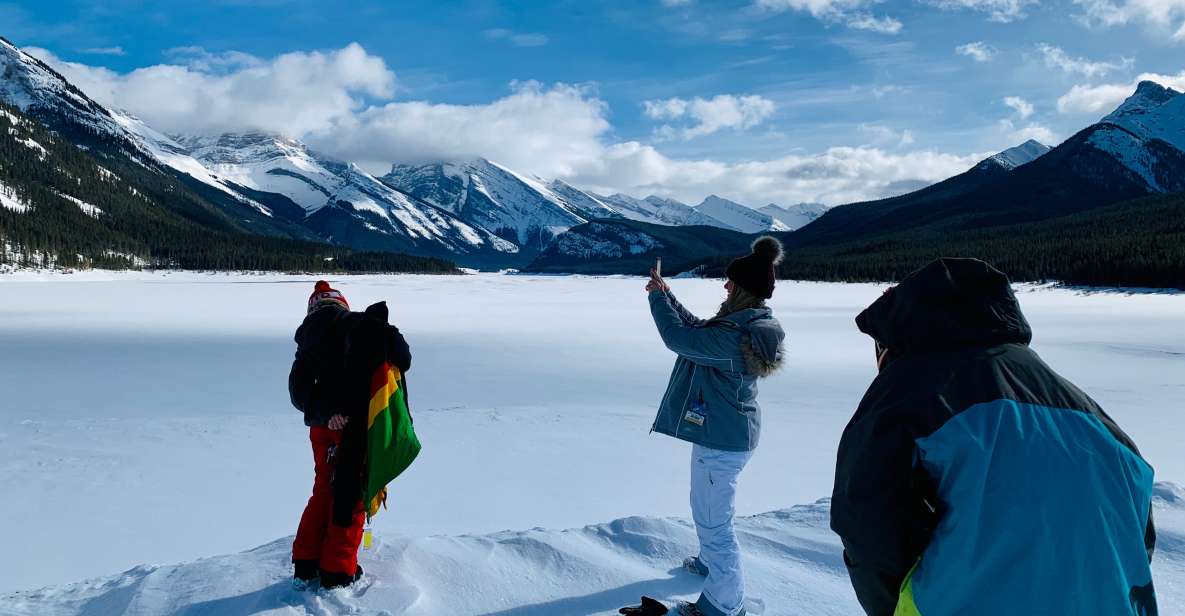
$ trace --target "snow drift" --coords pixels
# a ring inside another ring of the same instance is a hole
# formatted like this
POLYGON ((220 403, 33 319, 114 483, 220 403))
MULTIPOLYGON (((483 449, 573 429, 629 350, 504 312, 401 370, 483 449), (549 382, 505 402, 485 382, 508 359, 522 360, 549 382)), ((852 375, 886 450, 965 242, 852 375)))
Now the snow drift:
MULTIPOLYGON (((186 616, 249 614, 460 615, 513 616, 606 615, 646 594, 669 600, 696 597, 702 581, 677 566, 696 547, 695 529, 687 519, 632 517, 561 532, 541 529, 478 535, 413 537, 378 537, 372 550, 363 550, 364 579, 352 588, 304 593, 291 588, 290 536, 245 552, 168 566, 139 566, 117 575, 61 586, 0 596, 0 613, 15 616, 165 615, 186 616)), ((861 614, 847 581, 838 539, 828 530, 829 499, 737 520, 737 529, 744 555, 751 613, 846 615, 861 614)), ((1169 483, 1157 483, 1154 497, 1160 538, 1153 568, 1162 614, 1176 614, 1185 608, 1185 490, 1169 483)))

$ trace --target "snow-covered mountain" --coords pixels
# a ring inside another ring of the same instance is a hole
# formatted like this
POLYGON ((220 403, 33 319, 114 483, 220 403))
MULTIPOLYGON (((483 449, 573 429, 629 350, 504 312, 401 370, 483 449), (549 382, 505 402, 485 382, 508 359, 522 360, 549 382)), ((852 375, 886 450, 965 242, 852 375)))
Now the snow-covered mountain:
POLYGON ((446 162, 423 165, 396 165, 381 180, 388 185, 453 214, 470 224, 484 229, 510 241, 527 250, 540 250, 553 237, 574 226, 595 218, 613 217, 614 211, 588 195, 573 195, 574 188, 566 185, 558 193, 543 181, 513 171, 483 158, 459 162, 446 162))
POLYGON ((829 209, 826 205, 819 203, 801 203, 786 207, 771 203, 758 209, 761 213, 765 214, 787 226, 791 230, 796 230, 812 222, 821 216, 829 209))
POLYGON ((596 196, 597 199, 611 207, 621 216, 628 219, 647 223, 674 226, 685 226, 698 225, 728 228, 726 225, 688 205, 675 200, 651 195, 642 200, 619 193, 608 196, 596 196))
POLYGON ((721 222, 723 227, 747 233, 757 233, 769 231, 783 232, 792 230, 790 226, 767 214, 715 195, 709 195, 696 207, 697 211, 721 222))
POLYGON ((317 154, 295 139, 261 133, 223 135, 216 137, 184 137, 176 139, 184 153, 199 163, 208 174, 232 189, 283 195, 301 207, 307 217, 302 222, 325 238, 368 249, 416 252, 436 255, 451 254, 463 258, 484 253, 513 255, 519 251, 513 244, 486 231, 468 224, 445 211, 418 201, 378 180, 355 165, 317 154))
POLYGON ((120 156, 165 175, 171 174, 215 207, 242 221, 246 230, 321 239, 364 249, 494 261, 515 258, 518 247, 435 207, 419 202, 393 189, 353 165, 316 155, 295 140, 260 134, 226 135, 215 137, 176 137, 165 135, 125 112, 109 109, 91 99, 42 62, 0 38, 0 99, 98 156, 120 156))
POLYGON ((1051 150, 1053 148, 1031 139, 1019 145, 1000 152, 986 159, 982 164, 994 164, 1006 170, 1010 170, 1033 161, 1051 150))
POLYGON ((1094 128, 1087 141, 1090 145, 1111 156, 1145 182, 1149 191, 1159 193, 1185 190, 1185 95, 1151 81, 1144 81, 1139 84, 1136 91, 1115 110, 1100 121, 1094 128))

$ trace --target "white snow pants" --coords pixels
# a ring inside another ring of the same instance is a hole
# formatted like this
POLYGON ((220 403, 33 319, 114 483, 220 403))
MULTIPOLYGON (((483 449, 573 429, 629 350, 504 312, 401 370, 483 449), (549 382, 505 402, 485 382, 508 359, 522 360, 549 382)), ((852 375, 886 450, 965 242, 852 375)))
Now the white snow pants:
POLYGON ((691 488, 690 501, 700 545, 699 557, 709 572, 704 584, 703 594, 698 604, 706 614, 712 614, 711 607, 722 614, 731 616, 740 612, 744 599, 744 582, 741 568, 739 548, 733 526, 737 480, 740 473, 752 456, 752 452, 731 452, 693 445, 691 468, 691 488), (703 606, 706 600, 711 606, 703 606))

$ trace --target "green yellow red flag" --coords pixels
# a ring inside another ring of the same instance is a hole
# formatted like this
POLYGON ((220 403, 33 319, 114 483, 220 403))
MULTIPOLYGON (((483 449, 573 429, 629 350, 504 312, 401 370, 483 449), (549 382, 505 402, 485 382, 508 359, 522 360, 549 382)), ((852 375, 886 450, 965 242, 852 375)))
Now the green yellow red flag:
POLYGON ((363 501, 367 506, 367 517, 373 517, 386 500, 386 485, 410 467, 421 450, 421 444, 415 432, 407 401, 405 381, 401 371, 385 362, 376 369, 371 382, 371 394, 368 411, 367 446, 363 501))

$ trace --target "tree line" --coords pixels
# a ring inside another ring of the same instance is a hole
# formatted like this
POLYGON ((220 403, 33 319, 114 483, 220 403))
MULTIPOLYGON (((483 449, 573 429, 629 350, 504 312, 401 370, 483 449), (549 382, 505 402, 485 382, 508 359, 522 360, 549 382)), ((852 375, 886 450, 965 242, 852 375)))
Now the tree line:
MULTIPOLYGON (((779 271, 780 278, 850 282, 897 281, 937 257, 974 257, 987 261, 1008 274, 1013 281, 1055 281, 1076 285, 1129 287, 1185 288, 1185 193, 1148 197, 1037 222, 941 233, 930 230, 894 234, 868 240, 819 245, 796 245, 793 233, 783 236, 788 250, 779 271)), ((707 261, 707 275, 721 275, 729 259, 718 258, 707 261)))
POLYGON ((321 242, 248 232, 243 222, 230 217, 158 166, 135 161, 122 153, 114 143, 102 148, 103 135, 92 134, 86 151, 10 107, 0 103, 0 141, 0 184, 20 202, 30 206, 25 212, 0 207, 0 264, 23 266, 46 265, 47 256, 58 267, 122 269, 140 267, 210 270, 251 270, 329 272, 398 272, 453 273, 456 266, 446 260, 382 252, 361 252, 321 242), (97 208, 88 213, 71 198, 97 208))

